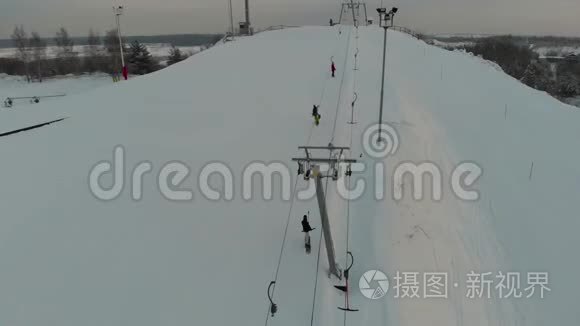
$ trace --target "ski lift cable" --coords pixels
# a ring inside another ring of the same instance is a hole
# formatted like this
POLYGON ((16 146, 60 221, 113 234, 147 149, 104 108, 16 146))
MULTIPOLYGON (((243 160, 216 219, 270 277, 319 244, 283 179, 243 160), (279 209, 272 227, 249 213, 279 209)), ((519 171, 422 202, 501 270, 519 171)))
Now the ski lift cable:
MULTIPOLYGON (((318 276, 320 264, 321 251, 322 235, 322 231, 321 229, 319 239, 317 257, 316 270, 315 279, 315 283, 313 295, 313 300, 311 314, 311 321, 310 325, 313 326, 314 322, 314 312, 316 300, 317 287, 318 281, 318 276)), ((333 53, 336 53, 339 49, 341 44, 340 39, 333 53)), ((350 32, 349 32, 347 45, 350 43, 350 32)), ((329 179, 327 179, 326 183, 325 188, 328 189, 328 185, 329 179)), ((329 159, 333 158, 332 157, 332 153, 329 153, 329 159)), ((325 197, 327 196, 328 192, 325 192, 325 197)), ((330 59, 333 60, 334 56, 330 59)), ((343 74, 343 80, 344 78, 344 72, 343 74)), ((348 45, 347 50, 348 52, 348 45)), ((335 123, 336 125, 336 118, 335 123)), ((328 79, 327 82, 328 85, 328 79)))
POLYGON ((349 32, 347 42, 345 58, 344 57, 343 71, 339 90, 339 94, 336 107, 334 123, 331 138, 330 143, 333 143, 335 135, 338 116, 338 114, 340 107, 342 95, 342 93, 346 72, 346 66, 348 62, 348 56, 350 52, 350 47, 352 30, 353 29, 349 28, 349 32))
MULTIPOLYGON (((338 111, 340 107, 340 101, 344 79, 346 72, 345 68, 348 61, 348 54, 349 54, 352 29, 349 29, 349 33, 347 37, 347 44, 346 48, 345 61, 343 67, 342 79, 339 90, 339 98, 337 106, 332 134, 331 140, 330 144, 334 139, 334 134, 336 130, 337 119, 338 115, 338 111)), ((321 250, 322 234, 321 230, 321 235, 319 239, 317 259, 317 264, 315 278, 315 282, 313 294, 313 300, 312 305, 310 326, 314 326, 314 315, 316 303, 316 298, 318 281, 318 277, 320 265, 321 250)), ((325 188, 328 189, 329 179, 327 179, 325 188)), ((325 198, 328 195, 328 191, 325 192, 325 198)), ((332 157, 332 153, 330 153, 329 158, 330 160, 332 157)))
MULTIPOLYGON (((346 230, 346 238, 345 259, 345 263, 348 264, 348 257, 351 256, 351 265, 347 267, 346 283, 347 291, 345 298, 346 308, 349 309, 348 295, 348 291, 349 283, 348 279, 350 270, 354 264, 354 259, 352 256, 350 249, 350 222, 351 204, 351 200, 347 198, 347 214, 346 221, 347 225, 346 230)), ((358 100, 358 93, 357 83, 358 71, 354 69, 353 76, 353 92, 358 100)), ((349 140, 351 150, 349 154, 352 156, 353 137, 355 125, 351 123, 350 128, 350 142, 349 140)), ((358 57, 359 51, 359 43, 358 38, 355 40, 356 48, 356 52, 355 56, 358 57)), ((352 180, 352 175, 348 175, 347 184, 349 190, 352 180)), ((345 309, 344 314, 344 326, 347 326, 347 312, 345 309)), ((353 111, 356 100, 353 103, 353 111)))
POLYGON ((270 284, 268 288, 268 297, 270 301, 266 317, 265 325, 267 326, 271 313, 273 317, 273 315, 277 310, 277 306, 273 303, 272 299, 274 296, 276 288, 276 283, 278 279, 279 272, 282 260, 287 237, 290 219, 295 201, 295 197, 299 178, 296 178, 292 193, 292 201, 288 212, 286 224, 283 237, 279 256, 276 270, 274 280, 270 284))
MULTIPOLYGON (((350 204, 351 200, 349 198, 347 201, 347 225, 346 242, 346 246, 345 261, 348 261, 348 254, 350 250, 349 244, 350 226, 350 204)), ((356 100, 358 100, 357 77, 358 72, 354 69, 353 78, 353 92, 355 96, 355 99, 353 103, 353 111, 354 109, 354 105, 356 104, 356 100)), ((350 130, 349 155, 351 156, 353 155, 352 150, 353 142, 354 124, 351 124, 350 130)), ((355 56, 358 56, 359 51, 358 44, 358 40, 359 39, 355 40, 357 52, 356 52, 355 56)), ((350 190, 351 177, 349 174, 347 182, 350 190)))
MULTIPOLYGON (((329 77, 325 80, 322 92, 318 102, 317 102, 319 109, 323 102, 326 94, 327 88, 328 90, 328 85, 332 83, 330 83, 331 78, 329 77)), ((339 51, 341 43, 340 40, 340 38, 335 47, 331 53, 335 54, 336 53, 339 51)), ((331 61, 333 61, 334 57, 334 55, 331 56, 331 61)))
MULTIPOLYGON (((275 294, 276 286, 286 243, 290 219, 295 201, 295 197, 296 195, 298 178, 297 177, 292 193, 292 200, 287 218, 286 225, 284 231, 282 243, 281 247, 274 279, 269 285, 268 290, 268 297, 270 301, 270 305, 267 312, 266 316, 265 325, 267 326, 269 321, 270 316, 273 316, 277 311, 277 305, 273 302, 273 298, 275 294)), ((320 96, 319 107, 323 102, 330 79, 327 79, 324 86, 320 96)), ((317 274, 319 269, 318 267, 320 259, 320 250, 322 237, 322 233, 319 240, 319 246, 317 261, 317 274)), ((313 133, 315 127, 311 126, 307 142, 308 145, 310 145, 313 133)), ((341 44, 340 39, 333 53, 337 52, 341 44)), ((349 44, 350 42, 350 32, 349 34, 349 44)), ((327 187, 328 185, 328 179, 327 181, 327 187)))
MULTIPOLYGON (((268 288, 268 297, 270 301, 270 306, 267 313, 266 318, 265 325, 267 326, 270 316, 274 314, 277 310, 277 307, 272 300, 274 296, 280 268, 283 256, 283 254, 286 242, 289 225, 292 209, 294 204, 297 187, 297 183, 299 179, 297 177, 292 193, 292 202, 288 214, 281 247, 276 271, 274 281, 271 282, 268 288)), ((320 99, 318 103, 318 107, 320 107, 324 99, 329 82, 329 79, 327 79, 324 84, 325 84, 321 93, 320 99)), ((312 125, 309 132, 308 138, 306 143, 310 145, 313 133, 315 127, 316 126, 312 125)), ((341 42, 338 42, 337 46, 333 52, 336 53, 341 42)), ((320 250, 319 251, 319 257, 320 255, 320 250)))
MULTIPOLYGON (((297 190, 297 186, 299 178, 296 179, 292 192, 292 201, 289 210, 283 236, 281 247, 274 279, 270 284, 268 288, 268 296, 270 303, 266 317, 265 324, 267 326, 269 321, 270 316, 274 316, 277 311, 277 305, 273 301, 275 291, 284 251, 287 237, 290 219, 295 201, 296 194, 297 190)), ((314 128, 314 126, 311 126, 309 134, 307 143, 309 144, 311 140, 314 128)))

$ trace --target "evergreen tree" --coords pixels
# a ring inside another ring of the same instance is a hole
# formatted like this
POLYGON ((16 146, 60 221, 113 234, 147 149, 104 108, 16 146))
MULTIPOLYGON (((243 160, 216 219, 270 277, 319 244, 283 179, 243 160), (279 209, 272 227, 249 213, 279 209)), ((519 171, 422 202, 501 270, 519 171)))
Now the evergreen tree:
POLYGON ((158 70, 158 64, 154 58, 151 55, 146 46, 135 40, 131 45, 129 51, 129 56, 128 60, 129 64, 129 69, 132 74, 142 75, 150 73, 154 71, 158 70))
POLYGON ((566 73, 559 76, 557 86, 557 94, 565 98, 569 98, 574 97, 580 95, 580 82, 578 77, 570 73, 566 73))
POLYGON ((180 49, 175 47, 176 46, 172 46, 172 48, 170 49, 168 61, 167 60, 167 65, 169 66, 184 60, 187 58, 181 51, 180 49))
POLYGON ((556 88, 556 95, 566 98, 574 97, 580 95, 580 63, 576 62, 569 61, 565 61, 560 63, 558 67, 558 75, 556 88))
POLYGON ((522 77, 521 82, 535 89, 548 92, 552 92, 552 83, 550 79, 551 73, 549 67, 545 64, 543 64, 539 61, 533 60, 528 66, 524 72, 522 77))

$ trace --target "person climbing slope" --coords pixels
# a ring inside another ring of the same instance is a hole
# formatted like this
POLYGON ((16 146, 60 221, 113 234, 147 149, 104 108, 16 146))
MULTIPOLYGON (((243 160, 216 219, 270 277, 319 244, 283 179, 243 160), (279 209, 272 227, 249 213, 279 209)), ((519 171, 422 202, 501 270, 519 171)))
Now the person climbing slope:
POLYGON ((315 105, 313 106, 312 115, 314 118, 316 126, 318 126, 320 123, 321 115, 319 113, 319 106, 315 105))
POLYGON ((310 226, 307 215, 304 215, 301 223, 302 225, 303 230, 301 231, 305 233, 305 245, 306 253, 310 253, 311 252, 311 248, 310 237, 309 232, 313 231, 314 229, 310 226))
POLYGON ((332 77, 335 78, 335 74, 337 69, 336 68, 334 61, 331 62, 331 67, 332 77))

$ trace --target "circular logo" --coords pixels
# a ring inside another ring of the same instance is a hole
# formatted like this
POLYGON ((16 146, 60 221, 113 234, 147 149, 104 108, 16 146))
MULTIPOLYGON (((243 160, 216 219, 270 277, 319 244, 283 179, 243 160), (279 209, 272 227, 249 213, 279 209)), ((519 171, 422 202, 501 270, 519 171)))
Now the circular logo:
POLYGON ((387 276, 383 272, 376 270, 368 271, 362 275, 359 281, 359 287, 362 294, 367 298, 373 300, 381 299, 387 294, 389 287, 389 281, 387 276), (377 286, 375 288, 371 287, 373 283, 377 286))
POLYGON ((381 159, 396 154, 399 148, 399 136, 397 130, 389 124, 384 123, 382 124, 375 124, 366 129, 363 135, 363 147, 367 155, 368 155, 376 159, 381 159))

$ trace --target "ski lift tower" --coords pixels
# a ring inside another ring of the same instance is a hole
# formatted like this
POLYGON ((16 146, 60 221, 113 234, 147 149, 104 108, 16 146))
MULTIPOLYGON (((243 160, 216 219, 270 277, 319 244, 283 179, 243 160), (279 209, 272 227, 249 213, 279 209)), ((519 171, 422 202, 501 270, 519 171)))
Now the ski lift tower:
POLYGON ((354 0, 349 0, 342 3, 341 7, 341 11, 339 19, 339 24, 343 23, 342 22, 343 14, 344 13, 349 10, 352 12, 353 22, 354 25, 357 26, 360 18, 360 10, 362 6, 364 14, 364 20, 365 24, 368 24, 368 19, 366 3, 360 1, 354 2, 354 0))
POLYGON ((233 37, 235 33, 233 15, 233 9, 232 0, 228 0, 228 15, 229 29, 228 33, 229 33, 231 37, 233 37))
POLYGON ((339 265, 336 261, 334 246, 330 224, 327 211, 325 194, 322 182, 322 178, 331 178, 336 182, 339 177, 339 164, 344 163, 349 164, 345 175, 349 176, 353 173, 349 165, 356 162, 356 160, 343 158, 343 152, 351 149, 348 147, 335 147, 330 144, 326 147, 304 146, 298 148, 305 151, 305 157, 299 158, 293 158, 292 160, 298 163, 299 167, 298 174, 303 175, 305 180, 315 179, 316 193, 320 212, 321 224, 324 236, 329 265, 329 275, 334 275, 341 279, 343 274, 339 265), (330 151, 329 158, 314 158, 310 153, 314 150, 330 151), (328 173, 324 174, 321 172, 320 165, 326 163, 329 167, 328 173))
POLYGON ((384 94, 385 76, 386 64, 387 42, 388 28, 394 27, 394 16, 398 11, 398 7, 393 7, 388 13, 386 8, 377 8, 377 12, 379 13, 379 24, 384 30, 383 55, 382 71, 381 86, 380 101, 379 116, 379 121, 378 123, 379 127, 377 141, 380 144, 383 140, 381 136, 382 130, 383 113, 384 99, 384 94))
POLYGON ((252 29, 250 21, 250 15, 249 0, 245 0, 245 21, 239 23, 240 30, 240 34, 243 35, 252 35, 252 29))

